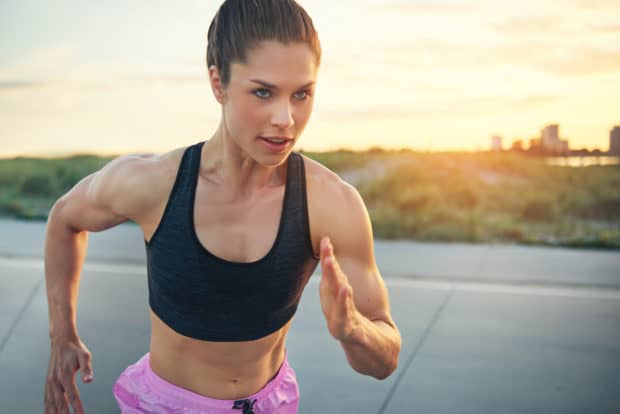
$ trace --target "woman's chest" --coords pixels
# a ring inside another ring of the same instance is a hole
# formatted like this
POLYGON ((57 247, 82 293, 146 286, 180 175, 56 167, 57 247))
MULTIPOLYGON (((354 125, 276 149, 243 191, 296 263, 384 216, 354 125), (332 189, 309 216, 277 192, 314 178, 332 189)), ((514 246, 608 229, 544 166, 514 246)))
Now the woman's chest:
POLYGON ((215 197, 209 197, 208 193, 196 195, 196 203, 194 209, 194 229, 197 239, 202 246, 212 254, 226 261, 249 263, 257 261, 266 256, 274 246, 282 227, 284 210, 283 199, 283 189, 269 193, 264 197, 246 201, 229 202, 225 201, 216 201, 215 197))

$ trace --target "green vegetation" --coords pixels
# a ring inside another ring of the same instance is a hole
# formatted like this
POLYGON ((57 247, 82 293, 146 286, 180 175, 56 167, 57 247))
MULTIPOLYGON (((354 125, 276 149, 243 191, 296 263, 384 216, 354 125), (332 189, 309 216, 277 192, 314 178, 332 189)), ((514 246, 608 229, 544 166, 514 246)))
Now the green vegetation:
POLYGON ((386 151, 373 154, 357 153, 357 159, 347 152, 340 158, 334 154, 305 153, 343 176, 353 177, 355 169, 362 175, 365 167, 354 167, 364 160, 367 169, 378 156, 386 167, 384 174, 365 174, 371 177, 352 183, 357 187, 366 203, 371 217, 376 238, 474 242, 506 242, 620 249, 620 166, 561 167, 548 165, 543 159, 512 153, 438 153, 390 152, 386 151))
POLYGON ((49 159, 19 157, 12 159, 0 159, 0 215, 5 215, 26 219, 46 219, 48 213, 55 200, 68 191, 82 178, 99 169, 111 159, 88 155, 78 155, 67 158, 49 159))
MULTIPOLYGON (((406 150, 392 151, 374 149, 365 153, 343 150, 326 153, 302 152, 336 172, 356 186, 366 203, 371 217, 375 237, 386 239, 408 239, 429 241, 506 242, 620 249, 620 166, 563 167, 548 165, 541 159, 513 153, 420 153, 406 150)), ((61 159, 20 158, 0 161, 0 214, 23 218, 45 219, 53 202, 81 179, 109 162, 111 158, 84 155, 61 159)))

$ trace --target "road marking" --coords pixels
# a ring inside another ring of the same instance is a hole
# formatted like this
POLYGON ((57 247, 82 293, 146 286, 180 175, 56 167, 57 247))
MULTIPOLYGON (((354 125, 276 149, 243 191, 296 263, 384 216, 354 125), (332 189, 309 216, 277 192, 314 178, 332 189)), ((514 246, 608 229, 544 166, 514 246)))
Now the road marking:
MULTIPOLYGON (((494 283, 474 281, 469 282, 426 278, 422 279, 386 275, 384 279, 387 286, 404 286, 422 289, 445 290, 453 289, 457 292, 497 293, 565 297, 620 300, 620 289, 612 287, 599 287, 572 285, 532 284, 521 284, 498 282, 494 283)), ((146 264, 109 264, 86 261, 82 270, 86 271, 143 276, 147 275, 146 264)), ((0 266, 7 267, 36 269, 42 271, 44 266, 43 259, 18 257, 0 257, 0 266)), ((320 271, 316 271, 311 277, 309 282, 318 284, 320 280, 320 271)))
POLYGON ((15 329, 21 320, 26 311, 34 299, 34 298, 45 282, 42 280, 31 289, 30 293, 23 304, 18 313, 16 317, 7 331, 4 337, 0 343, 0 352, 1 354, 9 339, 12 335, 15 329))
MULTIPOLYGON (((85 261, 83 268, 84 271, 90 271, 121 274, 134 274, 142 276, 147 274, 146 265, 118 264, 109 264, 85 261)), ((44 262, 42 258, 41 259, 17 257, 0 257, 0 266, 23 268, 28 268, 36 270, 44 270, 44 262)))
POLYGON ((378 414, 383 414, 388 406, 396 390, 412 364, 415 358, 424 344, 440 317, 447 304, 454 294, 455 290, 451 289, 446 295, 440 305, 435 311, 431 319, 422 334, 418 344, 414 349, 405 362, 404 367, 400 372, 389 391, 384 400, 378 414))
POLYGON ((514 294, 567 297, 575 297, 599 299, 607 299, 620 300, 620 289, 611 287, 598 287, 571 285, 531 284, 520 284, 497 282, 498 283, 470 282, 460 282, 441 280, 419 280, 400 277, 388 278, 386 276, 385 281, 387 285, 401 286, 405 285, 421 288, 440 290, 445 290, 454 289, 455 291, 468 292, 503 293, 514 294))

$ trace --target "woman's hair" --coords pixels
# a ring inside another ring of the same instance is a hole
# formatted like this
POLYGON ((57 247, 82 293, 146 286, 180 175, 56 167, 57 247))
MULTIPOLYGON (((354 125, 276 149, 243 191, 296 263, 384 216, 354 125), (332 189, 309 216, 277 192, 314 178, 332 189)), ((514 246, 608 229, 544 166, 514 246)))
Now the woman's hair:
POLYGON ((226 87, 230 80, 230 67, 232 62, 246 63, 247 53, 262 41, 271 40, 276 40, 285 44, 292 42, 302 42, 307 44, 315 54, 317 67, 321 63, 321 48, 317 32, 309 15, 295 0, 225 0, 211 22, 208 32, 208 41, 206 54, 207 68, 214 65, 218 68, 222 84, 226 87))

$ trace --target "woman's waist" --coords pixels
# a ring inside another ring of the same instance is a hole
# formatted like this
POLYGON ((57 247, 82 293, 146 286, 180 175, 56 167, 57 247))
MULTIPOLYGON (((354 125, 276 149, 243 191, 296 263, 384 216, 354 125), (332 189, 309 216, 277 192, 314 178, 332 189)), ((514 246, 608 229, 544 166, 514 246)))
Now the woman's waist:
POLYGON ((196 344, 180 347, 178 343, 172 344, 162 340, 156 341, 152 337, 150 351, 150 362, 152 371, 164 380, 180 387, 211 398, 220 399, 235 399, 254 394, 275 377, 285 358, 284 337, 272 344, 247 342, 239 343, 218 343, 201 341, 200 347, 196 344))

